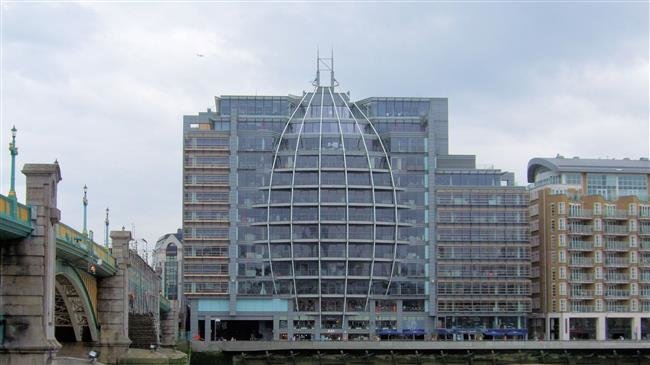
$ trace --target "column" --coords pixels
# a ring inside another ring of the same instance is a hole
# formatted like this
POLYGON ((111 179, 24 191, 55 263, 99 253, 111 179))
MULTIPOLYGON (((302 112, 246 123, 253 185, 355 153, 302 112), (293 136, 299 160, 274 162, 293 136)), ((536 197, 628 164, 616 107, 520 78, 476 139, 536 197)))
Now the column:
POLYGON ((22 171, 26 176, 26 184, 27 188, 26 201, 32 208, 32 234, 24 239, 2 242, 2 272, 1 283, 2 309, 5 319, 5 335, 0 363, 17 364, 43 364, 58 351, 61 346, 55 338, 54 305, 55 290, 56 238, 55 224, 60 220, 60 212, 57 208, 57 185, 61 178, 60 167, 56 164, 26 164, 22 171))
POLYGON ((569 324, 570 319, 567 315, 563 314, 561 314, 559 318, 559 340, 570 340, 570 335, 569 331, 570 327, 570 322, 569 324))
POLYGON ((116 261, 117 271, 115 276, 98 279, 98 320, 100 327, 100 361, 107 363, 117 363, 121 357, 126 353, 131 342, 128 336, 129 301, 128 294, 129 287, 128 278, 128 270, 129 254, 128 245, 131 240, 131 231, 112 231, 110 235, 112 242, 112 255, 116 261))
POLYGON ((161 346, 166 347, 175 347, 178 339, 178 325, 180 305, 180 301, 175 300, 170 302, 170 311, 166 313, 161 313, 160 330, 160 338, 161 346))
POLYGON ((599 340, 606 340, 606 318, 604 314, 599 314, 596 320, 596 339, 599 340))
POLYGON ((631 338, 633 340, 640 340, 641 338, 641 319, 640 315, 637 314, 636 313, 632 319, 631 338))

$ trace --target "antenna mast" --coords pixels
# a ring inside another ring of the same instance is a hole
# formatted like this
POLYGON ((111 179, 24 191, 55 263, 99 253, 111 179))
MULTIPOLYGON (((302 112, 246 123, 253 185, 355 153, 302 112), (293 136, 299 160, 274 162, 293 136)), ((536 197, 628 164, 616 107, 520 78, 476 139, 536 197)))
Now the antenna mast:
POLYGON ((331 54, 329 58, 325 57, 320 57, 319 51, 317 48, 316 77, 313 83, 314 86, 322 86, 334 88, 334 87, 339 85, 338 81, 335 79, 334 72, 334 62, 333 49, 331 50, 331 54), (330 85, 321 85, 321 71, 325 72, 330 74, 330 85))

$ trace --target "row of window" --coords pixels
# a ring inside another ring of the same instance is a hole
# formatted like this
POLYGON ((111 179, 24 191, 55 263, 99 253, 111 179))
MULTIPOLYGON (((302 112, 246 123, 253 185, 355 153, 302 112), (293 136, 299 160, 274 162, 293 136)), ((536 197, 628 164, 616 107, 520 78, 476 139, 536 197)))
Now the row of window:
POLYGON ((478 228, 470 227, 439 228, 437 229, 438 241, 485 241, 522 242, 528 242, 529 236, 529 231, 528 227, 514 226, 508 226, 494 227, 485 226, 478 228))
POLYGON ((504 246, 506 247, 495 247, 479 245, 475 246, 446 246, 438 245, 437 249, 438 253, 437 257, 440 259, 473 260, 488 260, 511 259, 530 259, 531 253, 530 248, 526 246, 518 247, 504 246))
MULTIPOLYGON (((372 191, 365 189, 351 189, 347 190, 348 195, 346 199, 346 189, 338 189, 324 188, 320 189, 320 199, 319 196, 319 189, 305 189, 293 188, 293 203, 316 203, 320 202, 329 203, 346 203, 346 200, 350 203, 361 203, 369 204, 373 202, 372 197, 372 191)), ((265 204, 268 202, 268 190, 264 190, 249 188, 250 189, 242 188, 238 190, 238 201, 240 205, 265 204)), ((413 206, 424 206, 428 199, 428 193, 423 191, 397 191, 397 200, 398 204, 413 206)), ((277 204, 287 203, 291 201, 291 191, 282 189, 273 189, 273 197, 270 203, 277 204)), ((386 204, 392 204, 391 196, 393 191, 387 190, 375 190, 375 203, 386 204)))
MULTIPOLYGON (((249 223, 258 222, 266 222, 268 217, 268 222, 311 221, 348 221, 356 222, 360 221, 395 222, 395 207, 390 207, 344 206, 304 206, 285 207, 257 208, 239 208, 239 215, 240 221, 249 223)), ((398 222, 414 224, 424 224, 426 214, 424 208, 414 209, 407 209, 397 208, 398 222)))
MULTIPOLYGON (((385 156, 372 156, 368 157, 364 155, 348 154, 345 157, 341 154, 324 154, 320 155, 320 160, 318 154, 311 155, 305 154, 300 154, 296 156, 293 153, 289 154, 278 154, 275 160, 275 169, 312 169, 325 168, 359 168, 388 169, 389 167, 385 156)), ((240 152, 238 155, 238 167, 244 169, 269 169, 273 162, 273 157, 271 153, 246 152, 240 152)), ((422 156, 415 155, 409 156, 391 157, 391 166, 394 171, 402 170, 409 171, 421 171, 426 170, 426 159, 422 156)))
MULTIPOLYGON (((320 182, 318 172, 295 171, 295 174, 291 172, 274 172, 273 177, 272 185, 277 186, 320 185, 335 185, 346 186, 345 172, 325 171, 320 171, 320 182)), ((262 172, 240 170, 238 174, 238 183, 240 187, 264 187, 269 185, 270 174, 262 172)), ((397 173, 393 175, 396 187, 426 187, 427 175, 420 173, 397 173)), ((368 172, 347 171, 347 185, 362 186, 371 186, 370 175, 368 172)), ((388 173, 372 171, 374 186, 383 187, 393 187, 390 174, 388 173)))
POLYGON ((523 223, 527 222, 527 217, 526 210, 522 209, 518 210, 488 210, 450 210, 438 209, 437 214, 437 222, 442 223, 462 223, 483 224, 514 223, 523 223))
MULTIPOLYGON (((312 240, 325 239, 347 239, 347 225, 335 224, 321 224, 319 230, 319 225, 311 224, 294 224, 291 232, 288 226, 271 226, 273 228, 271 239, 308 239, 312 240)), ((247 241, 264 240, 268 239, 266 226, 253 226, 249 227, 243 226, 239 226, 239 239, 247 241)), ((350 236, 356 236, 360 239, 372 240, 372 236, 373 226, 354 225, 350 225, 350 236)), ((385 226, 375 226, 375 240, 395 240, 395 226, 391 225, 385 226)))
POLYGON ((530 265, 526 264, 505 264, 501 263, 487 264, 474 264, 476 263, 458 265, 452 264, 439 263, 437 269, 438 273, 438 277, 453 278, 526 278, 530 277, 530 265))
MULTIPOLYGON (((295 262, 279 261, 275 261, 272 268, 269 262, 258 262, 240 263, 238 266, 238 276, 243 277, 264 277, 271 276, 271 271, 276 277, 287 276, 293 276, 295 271, 295 276, 367 276, 371 276, 371 263, 359 261, 325 261, 321 262, 315 261, 299 261, 295 262)), ((391 276, 391 269, 394 277, 421 277, 425 275, 426 271, 426 264, 414 262, 396 262, 394 266, 392 262, 376 262, 372 267, 372 276, 391 276)))
MULTIPOLYGON (((422 295, 426 294, 424 280, 418 281, 411 279, 407 282, 393 281, 390 285, 390 289, 387 280, 378 280, 374 279, 370 288, 370 295, 396 295, 422 295)), ((319 281, 315 279, 295 279, 297 290, 294 290, 294 279, 275 279, 275 289, 278 295, 293 295, 297 294, 306 295, 319 295, 319 281)), ((237 281, 238 294, 245 295, 273 295, 274 286, 271 280, 264 281, 260 280, 242 280, 237 281)), ((348 279, 347 295, 368 295, 369 280, 348 279)), ((312 299, 298 298, 298 311, 315 311, 315 303, 312 299)))
POLYGON ((525 192, 519 193, 493 192, 471 192, 463 191, 461 192, 438 192, 436 195, 437 204, 442 205, 511 205, 527 207, 528 203, 528 197, 525 192))
MULTIPOLYGON (((373 245, 368 243, 349 243, 346 248, 346 243, 328 243, 324 244, 310 243, 297 243, 293 244, 293 256, 291 244, 281 243, 274 243, 270 245, 271 249, 271 255, 273 259, 306 258, 318 258, 319 245, 320 247, 320 258, 346 258, 370 259, 373 257, 383 259, 392 259, 395 254, 397 260, 420 260, 426 258, 425 249, 425 245, 416 245, 398 244, 396 249, 393 244, 377 244, 373 249, 373 245)), ((240 258, 253 259, 269 259, 269 246, 265 243, 257 243, 259 244, 238 245, 240 258)))
POLYGON ((219 111, 221 115, 229 115, 233 114, 246 115, 288 115, 290 105, 288 99, 284 98, 235 98, 227 97, 219 100, 219 111))
POLYGON ((462 282, 439 282, 437 288, 438 295, 474 296, 505 295, 530 295, 531 291, 530 283, 527 282, 515 283, 491 282, 487 281, 478 281, 470 283, 462 282))

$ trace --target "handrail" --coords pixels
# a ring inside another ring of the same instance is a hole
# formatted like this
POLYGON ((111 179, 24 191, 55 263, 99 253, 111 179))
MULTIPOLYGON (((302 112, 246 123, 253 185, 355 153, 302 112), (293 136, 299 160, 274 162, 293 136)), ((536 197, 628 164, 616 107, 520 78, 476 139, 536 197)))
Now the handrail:
POLYGON ((107 265, 113 267, 116 265, 114 257, 111 256, 108 249, 90 239, 90 238, 67 225, 62 223, 58 223, 56 229, 56 236, 57 240, 61 240, 69 244, 77 247, 85 251, 89 250, 87 243, 92 244, 92 252, 94 256, 102 260, 107 265))

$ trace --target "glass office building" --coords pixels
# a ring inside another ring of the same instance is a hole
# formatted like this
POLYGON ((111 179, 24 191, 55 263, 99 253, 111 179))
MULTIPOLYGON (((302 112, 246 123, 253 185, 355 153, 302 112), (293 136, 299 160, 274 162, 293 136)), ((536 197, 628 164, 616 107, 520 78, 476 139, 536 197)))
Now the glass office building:
POLYGON ((326 86, 318 75, 313 88, 299 96, 223 96, 215 98, 216 109, 184 117, 184 244, 183 289, 190 305, 190 331, 195 340, 239 339, 336 340, 407 338, 427 338, 436 333, 435 237, 433 188, 437 156, 448 156, 447 98, 383 97, 351 101, 349 93, 338 92, 333 75, 326 86))

